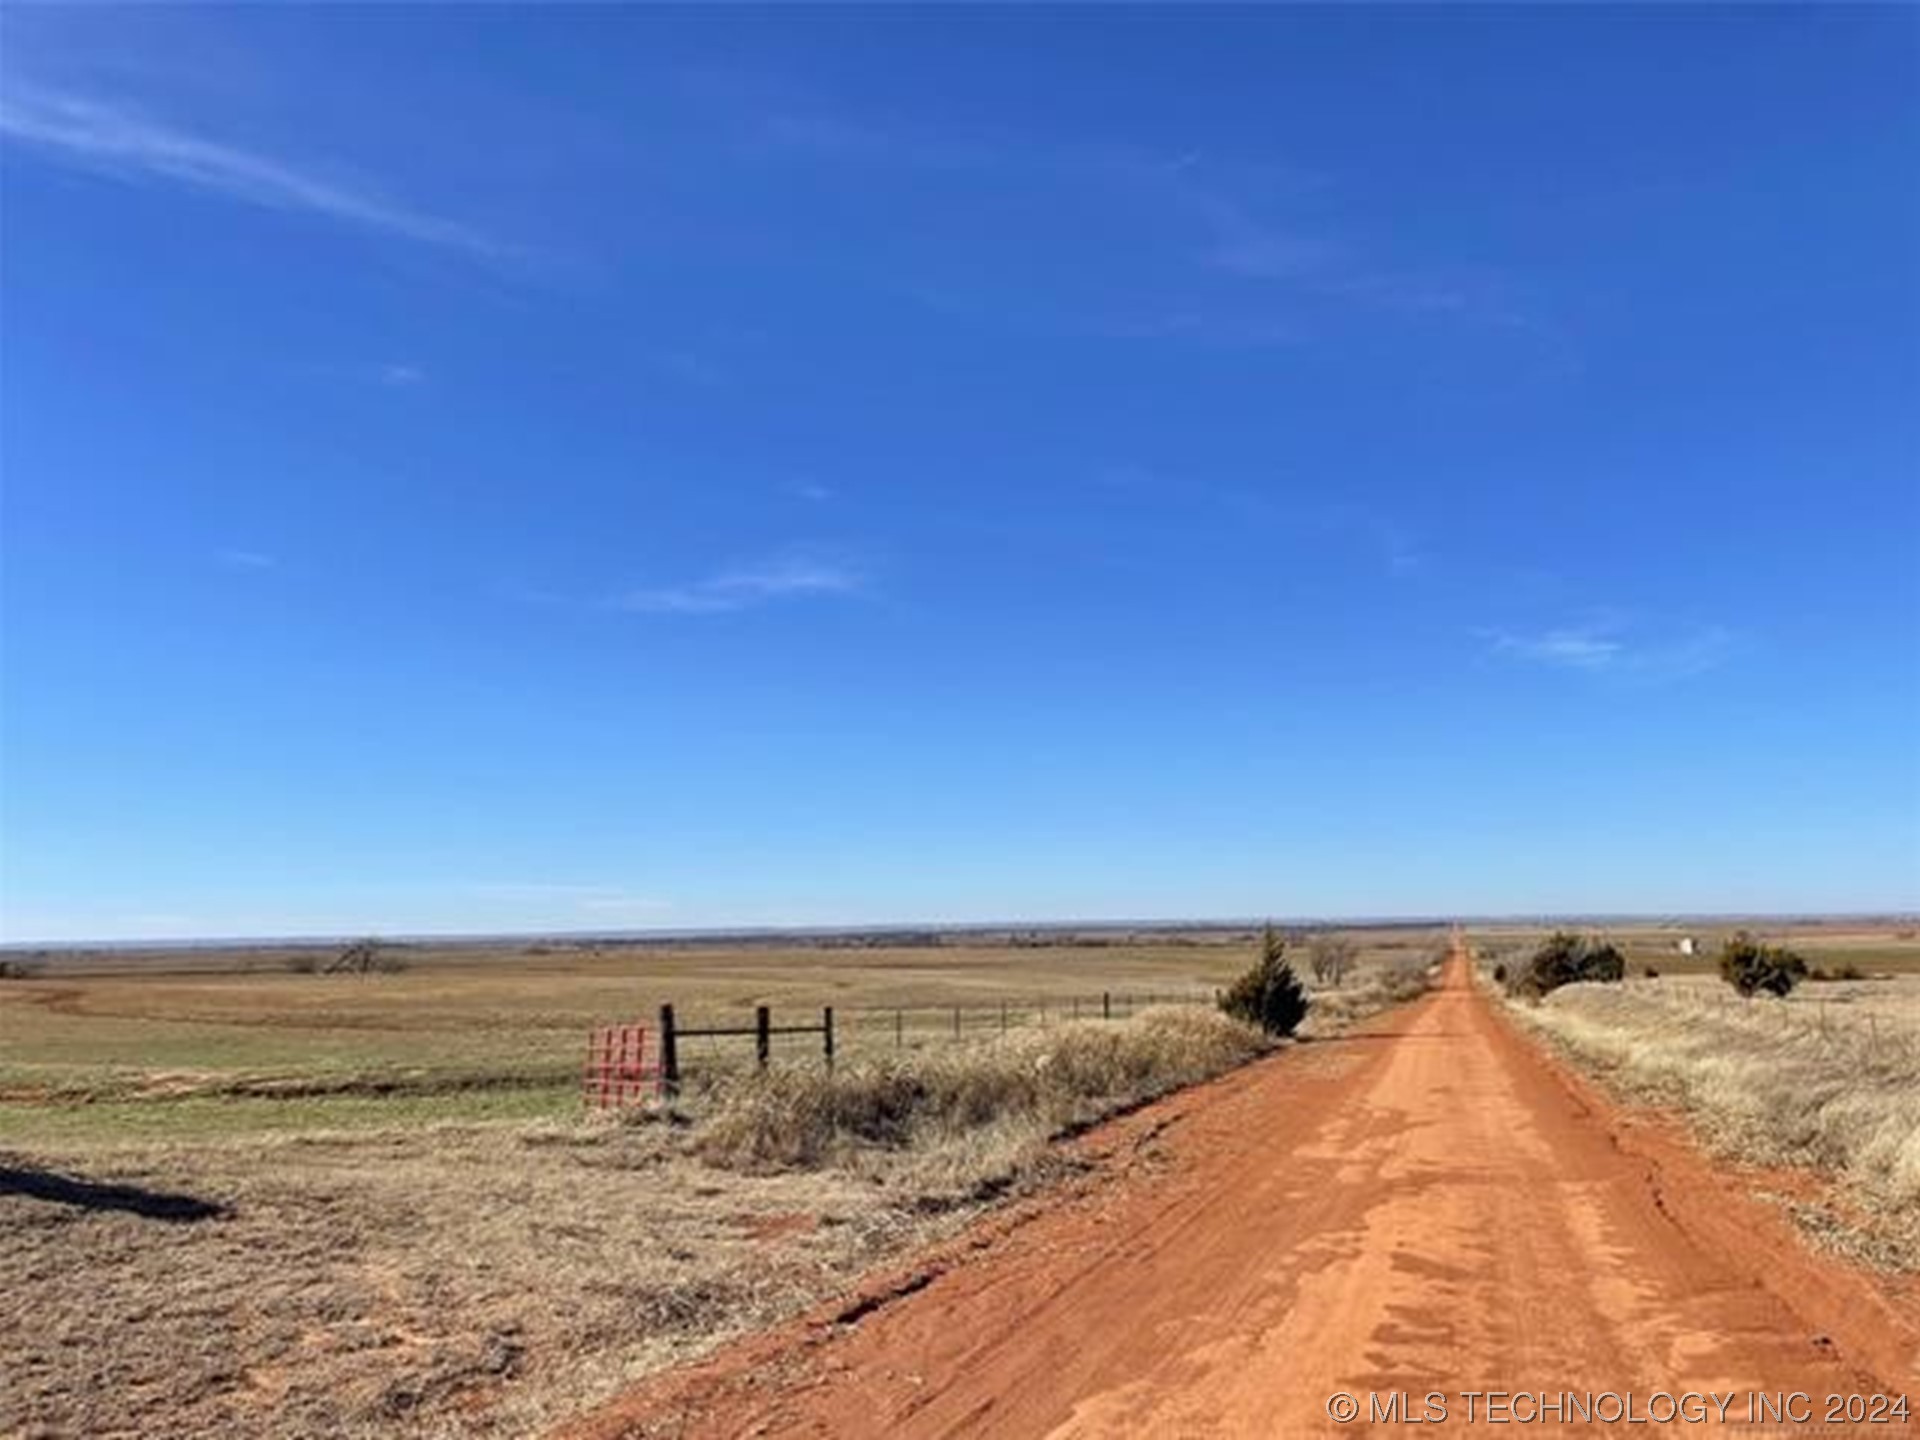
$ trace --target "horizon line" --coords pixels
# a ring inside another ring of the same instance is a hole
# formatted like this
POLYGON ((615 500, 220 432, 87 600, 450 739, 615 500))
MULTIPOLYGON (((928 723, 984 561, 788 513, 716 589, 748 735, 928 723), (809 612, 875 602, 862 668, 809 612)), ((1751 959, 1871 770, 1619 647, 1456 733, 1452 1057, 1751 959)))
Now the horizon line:
POLYGON ((241 949, 274 946, 323 946, 368 940, 397 945, 463 943, 496 946, 541 942, 651 941, 804 938, 861 938, 904 933, 947 935, 1006 932, 1227 931, 1272 925, 1276 928, 1401 928, 1558 923, 1681 925, 1742 920, 1833 923, 1871 921, 1920 924, 1920 910, 1897 908, 1847 910, 1555 911, 1460 914, 1299 915, 1196 918, 1079 918, 1036 920, 952 921, 915 920, 846 924, 550 929, 470 931, 433 930, 386 933, 364 930, 251 936, 141 937, 0 941, 0 952, 36 951, 241 949))

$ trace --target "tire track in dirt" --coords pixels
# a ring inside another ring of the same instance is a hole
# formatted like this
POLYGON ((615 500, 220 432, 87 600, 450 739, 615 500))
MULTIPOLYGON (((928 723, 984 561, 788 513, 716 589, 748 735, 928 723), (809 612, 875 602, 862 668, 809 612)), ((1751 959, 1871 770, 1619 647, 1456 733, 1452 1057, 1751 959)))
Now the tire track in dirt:
MULTIPOLYGON (((1465 955, 1455 954, 1439 990, 1361 1033, 1300 1048, 1132 1117, 1141 1129, 1181 1120, 1157 1141, 1172 1163, 984 1227, 959 1249, 876 1284, 881 1304, 835 1308, 734 1346, 699 1366, 657 1377, 562 1432, 571 1440, 648 1436, 1295 1436, 1368 1434, 1367 1424, 1333 1425, 1323 1407, 1331 1394, 1392 1391, 1769 1392, 1903 1394, 1920 1403, 1920 1312, 1911 1289, 1809 1254, 1778 1213, 1701 1158, 1662 1120, 1623 1116, 1514 1032, 1472 983, 1465 955)), ((1574 1424, 1533 1433, 1653 1433, 1663 1426, 1574 1424)), ((1911 1422, 1858 1426, 1861 1435, 1920 1434, 1911 1422)), ((1446 1429, 1471 1431, 1457 1400, 1446 1429)))

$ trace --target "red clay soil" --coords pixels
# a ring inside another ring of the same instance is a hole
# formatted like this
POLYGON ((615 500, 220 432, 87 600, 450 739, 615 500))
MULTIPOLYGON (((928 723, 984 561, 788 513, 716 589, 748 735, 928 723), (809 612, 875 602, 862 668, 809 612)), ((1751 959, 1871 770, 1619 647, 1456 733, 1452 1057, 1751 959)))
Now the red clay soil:
POLYGON ((1679 1425, 1534 1421, 1522 1433, 1918 1434, 1915 1422, 1823 1426, 1829 1395, 1920 1397, 1920 1304, 1911 1290, 1808 1252, 1779 1211, 1700 1157, 1666 1121, 1622 1114, 1507 1026, 1456 955, 1439 990, 1349 1038, 1307 1044, 1132 1115, 1094 1137, 1119 1178, 1005 1213, 835 1306, 649 1381, 565 1428, 567 1440, 625 1437, 1317 1436, 1395 1431, 1399 1423, 1369 1423, 1373 1393, 1408 1392, 1415 1417, 1438 1391, 1450 1430, 1517 1433, 1467 1419, 1465 1391, 1634 1395, 1635 1414, 1664 1418, 1662 1395, 1737 1392, 1726 1417, 1679 1425), (1748 1424, 1748 1391, 1811 1396, 1814 1425, 1748 1424), (1357 1397, 1359 1420, 1335 1424, 1326 1408, 1336 1391, 1357 1397), (1121 1163, 1151 1145, 1164 1164, 1121 1163))

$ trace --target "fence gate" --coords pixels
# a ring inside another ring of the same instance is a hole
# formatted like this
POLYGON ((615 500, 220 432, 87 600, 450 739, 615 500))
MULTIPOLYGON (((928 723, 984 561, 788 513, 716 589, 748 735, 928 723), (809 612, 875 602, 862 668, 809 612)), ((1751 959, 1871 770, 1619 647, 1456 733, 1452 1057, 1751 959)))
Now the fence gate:
POLYGON ((583 1076, 583 1100, 591 1109, 616 1109, 638 1104, 663 1093, 663 1073, 657 1058, 648 1056, 646 1026, 634 1024, 595 1028, 591 1033, 583 1076))

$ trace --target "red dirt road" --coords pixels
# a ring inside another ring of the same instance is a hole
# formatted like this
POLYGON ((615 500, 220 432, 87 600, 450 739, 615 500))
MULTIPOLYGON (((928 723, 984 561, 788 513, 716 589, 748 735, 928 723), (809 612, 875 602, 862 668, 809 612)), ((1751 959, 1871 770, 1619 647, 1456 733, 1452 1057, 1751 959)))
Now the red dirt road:
POLYGON ((1827 1427, 1747 1423, 1747 1392, 1805 1392, 1819 1421, 1831 1395, 1903 1395, 1920 1405, 1920 1311, 1912 1292, 1809 1254, 1774 1208, 1704 1161, 1661 1121, 1621 1116, 1509 1028, 1455 957, 1441 989, 1357 1035, 1303 1046, 1129 1117, 1101 1137, 1111 1153, 1136 1159, 1116 1181, 997 1220, 872 1289, 864 1307, 822 1313, 650 1382, 569 1429, 570 1436, 1283 1437, 1384 1433, 1398 1424, 1368 1424, 1370 1392, 1444 1396, 1448 1430, 1496 1433, 1920 1434, 1913 1422, 1827 1427), (1466 1390, 1633 1394, 1640 1415, 1659 1393, 1738 1392, 1726 1418, 1685 1425, 1535 1423, 1517 1432, 1466 1420, 1466 1390), (1325 1409, 1335 1391, 1358 1398, 1360 1421, 1336 1425, 1325 1409))

